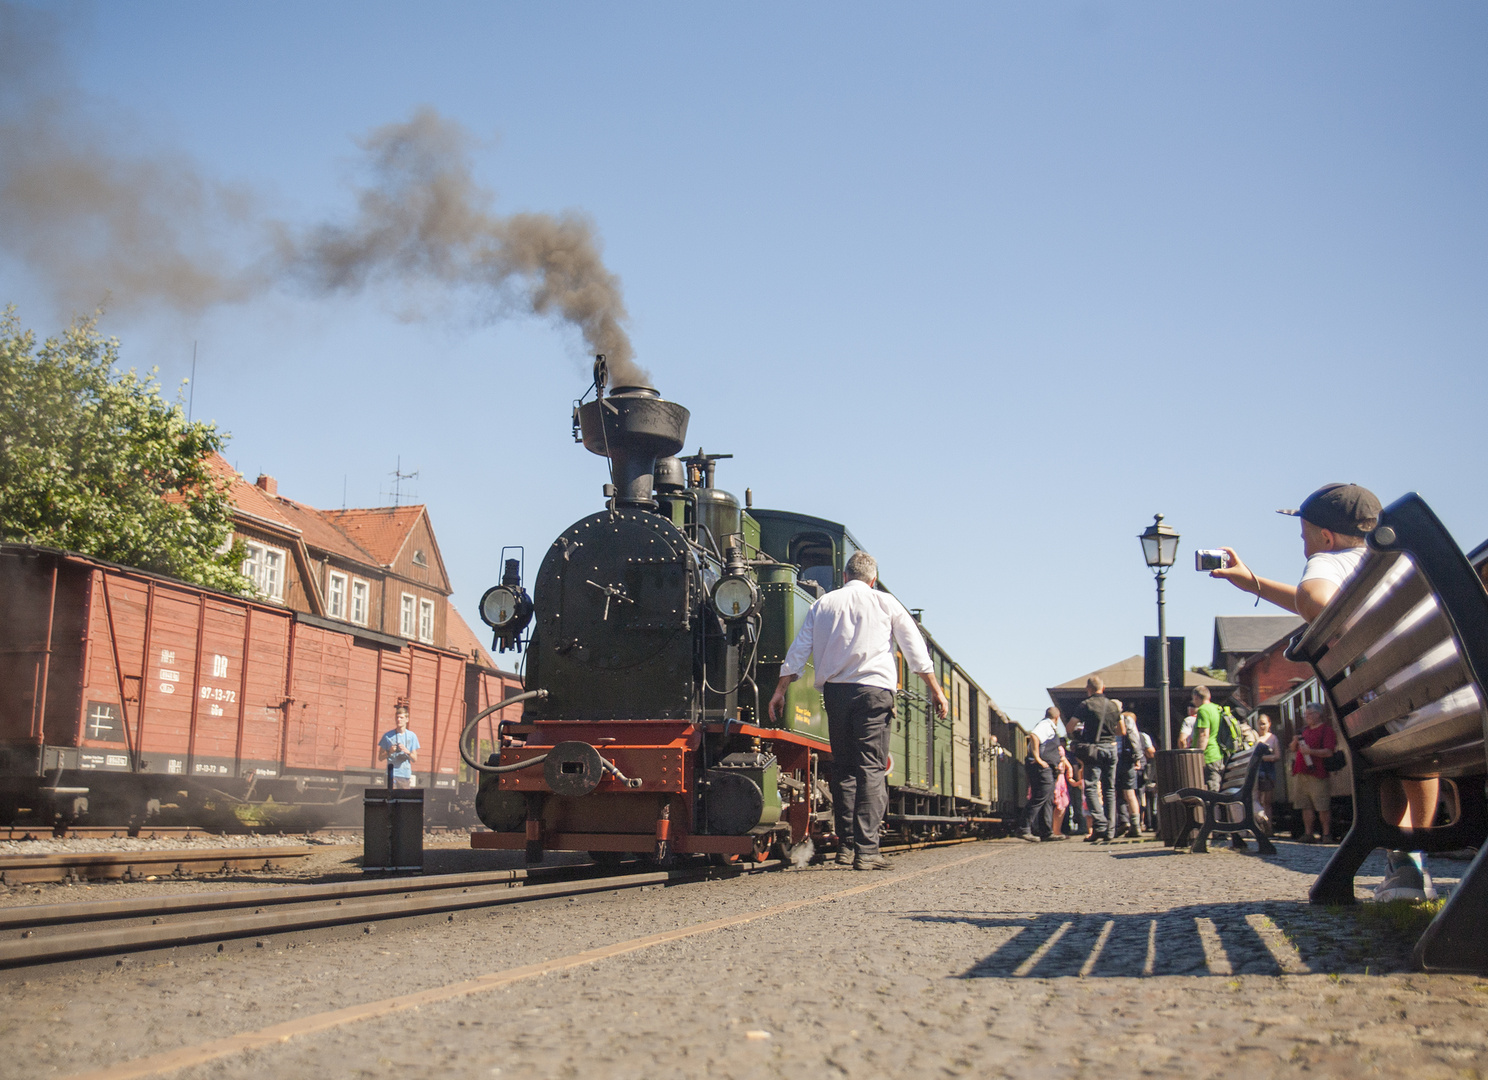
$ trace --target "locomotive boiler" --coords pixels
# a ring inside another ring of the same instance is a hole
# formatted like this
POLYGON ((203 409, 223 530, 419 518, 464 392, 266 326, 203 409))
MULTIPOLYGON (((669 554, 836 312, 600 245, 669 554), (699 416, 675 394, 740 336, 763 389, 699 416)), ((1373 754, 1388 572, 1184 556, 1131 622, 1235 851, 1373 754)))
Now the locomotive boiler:
MULTIPOLYGON (((791 686, 778 723, 764 709, 787 650, 815 598, 841 585, 844 562, 860 547, 843 526, 806 515, 756 509, 715 485, 717 462, 730 456, 699 452, 682 458, 690 413, 649 386, 606 387, 603 360, 596 364, 593 398, 575 406, 575 438, 610 465, 605 507, 568 527, 545 551, 529 598, 512 559, 501 582, 482 597, 481 613, 501 647, 527 647, 521 719, 488 730, 494 753, 479 763, 466 748, 481 716, 468 725, 460 746, 468 764, 482 774, 476 810, 489 831, 472 835, 477 847, 524 849, 533 861, 547 850, 584 850, 603 860, 635 852, 666 861, 679 854, 756 859, 809 838, 831 844, 827 722, 810 668, 791 686)), ((1015 802, 1020 780, 1006 774, 995 731, 1009 725, 990 700, 926 635, 953 710, 943 722, 916 695, 901 692, 894 734, 889 827, 909 831, 962 830, 988 824, 1015 802)))

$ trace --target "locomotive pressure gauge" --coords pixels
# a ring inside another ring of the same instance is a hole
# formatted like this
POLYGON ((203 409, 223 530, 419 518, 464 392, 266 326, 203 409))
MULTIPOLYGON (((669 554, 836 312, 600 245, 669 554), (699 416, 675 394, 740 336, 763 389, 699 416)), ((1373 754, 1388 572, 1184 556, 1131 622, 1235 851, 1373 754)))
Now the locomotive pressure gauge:
POLYGON ((487 590, 480 602, 480 613, 482 620, 494 629, 500 629, 508 624, 517 616, 520 606, 520 601, 515 591, 508 587, 499 585, 487 590))
POLYGON ((758 594, 753 582, 745 577, 724 577, 712 589, 711 603, 716 613, 727 621, 735 621, 746 618, 753 613, 758 601, 758 594))

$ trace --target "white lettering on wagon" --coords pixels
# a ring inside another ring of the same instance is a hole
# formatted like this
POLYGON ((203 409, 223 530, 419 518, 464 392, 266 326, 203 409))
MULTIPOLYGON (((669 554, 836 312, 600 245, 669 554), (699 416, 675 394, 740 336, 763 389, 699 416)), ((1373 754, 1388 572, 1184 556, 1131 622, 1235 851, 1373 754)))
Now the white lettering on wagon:
POLYGON ((229 657, 219 654, 214 654, 212 676, 215 678, 227 677, 229 669, 229 657))
POLYGON ((160 662, 166 665, 170 665, 176 662, 174 650, 162 649, 160 656, 160 662))
POLYGON ((180 676, 178 671, 162 668, 159 673, 160 680, 176 683, 180 681, 180 676))
POLYGON ((201 685, 199 695, 204 700, 209 700, 232 703, 236 701, 236 690, 201 685))

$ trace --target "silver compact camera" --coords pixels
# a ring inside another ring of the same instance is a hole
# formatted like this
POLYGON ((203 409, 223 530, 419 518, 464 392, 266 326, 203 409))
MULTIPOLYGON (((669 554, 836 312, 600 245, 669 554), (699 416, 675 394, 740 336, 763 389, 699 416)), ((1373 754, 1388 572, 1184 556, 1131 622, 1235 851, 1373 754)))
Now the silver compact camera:
POLYGON ((1230 565, 1229 555, 1224 551, 1216 549, 1200 549, 1195 551, 1195 570, 1200 571, 1210 571, 1226 568, 1230 565))

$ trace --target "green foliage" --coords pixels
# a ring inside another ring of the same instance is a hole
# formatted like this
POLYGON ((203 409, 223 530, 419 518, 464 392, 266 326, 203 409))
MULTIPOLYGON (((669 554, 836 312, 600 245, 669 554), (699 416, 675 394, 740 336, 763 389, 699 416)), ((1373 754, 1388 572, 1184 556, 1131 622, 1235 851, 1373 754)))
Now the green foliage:
POLYGON ((225 445, 226 437, 211 423, 187 422, 181 405, 166 403, 154 375, 115 371, 119 343, 96 332, 96 318, 76 321, 64 334, 37 347, 34 332, 22 330, 13 306, 0 315, 0 539, 32 543, 73 551, 241 594, 249 588, 241 573, 242 545, 226 546, 231 537, 231 506, 225 483, 211 474, 207 458, 225 445))

